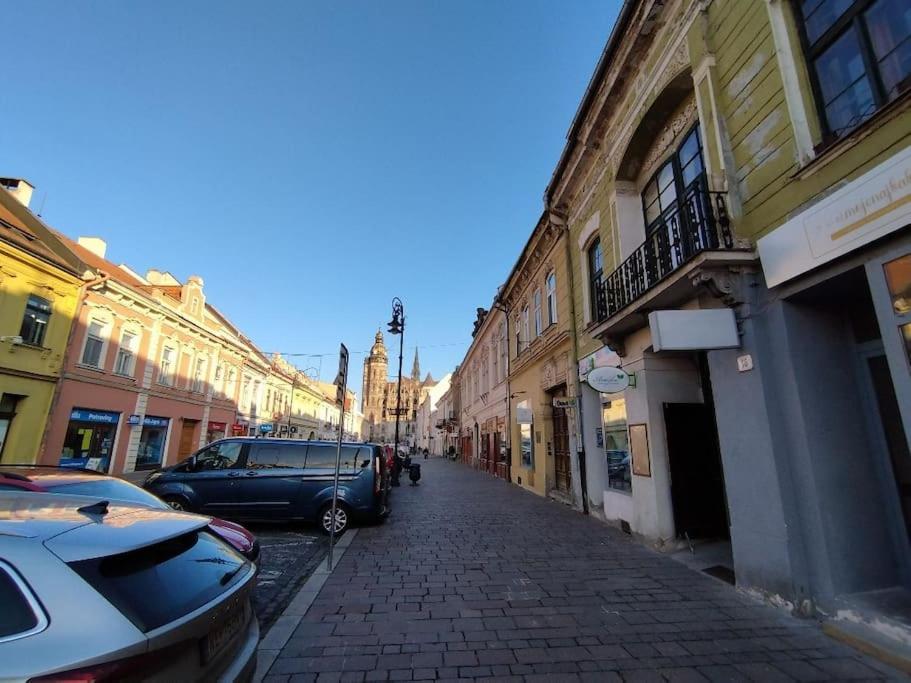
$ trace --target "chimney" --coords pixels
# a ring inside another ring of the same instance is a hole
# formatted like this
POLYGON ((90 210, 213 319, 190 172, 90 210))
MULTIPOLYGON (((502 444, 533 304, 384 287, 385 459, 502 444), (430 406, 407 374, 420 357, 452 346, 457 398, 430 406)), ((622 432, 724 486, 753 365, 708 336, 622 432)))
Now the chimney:
POLYGON ((100 238, 94 237, 86 237, 80 236, 77 241, 79 245, 91 252, 100 258, 105 258, 107 243, 100 238))
POLYGON ((0 178, 0 185, 9 192, 22 204, 28 208, 35 187, 25 179, 17 178, 0 178))

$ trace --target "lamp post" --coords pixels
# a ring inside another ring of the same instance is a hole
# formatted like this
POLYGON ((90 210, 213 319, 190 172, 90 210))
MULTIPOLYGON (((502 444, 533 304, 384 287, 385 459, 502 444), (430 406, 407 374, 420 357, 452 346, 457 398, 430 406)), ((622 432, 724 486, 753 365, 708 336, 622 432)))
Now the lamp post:
MULTIPOLYGON (((402 301, 396 296, 392 301, 392 319, 388 324, 388 329, 389 333, 400 337, 400 347, 398 361, 398 369, 395 430, 394 445, 394 457, 399 458, 398 452, 401 392, 403 349, 403 345, 405 322, 404 311, 402 301)), ((398 476, 394 476, 394 481, 398 481, 398 476)))

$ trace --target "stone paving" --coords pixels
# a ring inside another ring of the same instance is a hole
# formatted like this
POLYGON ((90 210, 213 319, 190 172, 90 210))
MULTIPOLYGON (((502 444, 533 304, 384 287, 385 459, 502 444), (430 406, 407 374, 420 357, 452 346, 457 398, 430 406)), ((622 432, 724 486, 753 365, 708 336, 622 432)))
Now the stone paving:
POLYGON ((758 602, 727 585, 642 546, 620 532, 573 511, 457 463, 436 459, 424 462, 421 486, 394 488, 393 513, 384 525, 362 528, 266 675, 267 682, 424 680, 541 681, 792 681, 899 678, 899 673, 824 636, 814 622, 801 620, 758 602))

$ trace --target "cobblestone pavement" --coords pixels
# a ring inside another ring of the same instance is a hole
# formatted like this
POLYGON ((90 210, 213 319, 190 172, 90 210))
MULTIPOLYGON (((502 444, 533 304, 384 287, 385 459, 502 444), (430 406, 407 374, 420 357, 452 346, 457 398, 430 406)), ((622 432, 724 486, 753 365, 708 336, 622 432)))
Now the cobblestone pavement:
POLYGON ((391 516, 384 525, 362 529, 268 672, 268 682, 463 679, 515 681, 659 681, 750 680, 771 681, 899 678, 896 672, 825 637, 814 622, 800 620, 757 602, 729 586, 648 549, 599 522, 459 464, 435 459, 423 464, 422 486, 394 489, 391 516))
POLYGON ((327 546, 327 538, 314 527, 304 527, 293 525, 279 525, 251 524, 247 527, 258 537, 261 549, 257 587, 254 596, 254 608, 259 619, 262 634, 266 633, 269 627, 282 612, 325 555, 327 546))

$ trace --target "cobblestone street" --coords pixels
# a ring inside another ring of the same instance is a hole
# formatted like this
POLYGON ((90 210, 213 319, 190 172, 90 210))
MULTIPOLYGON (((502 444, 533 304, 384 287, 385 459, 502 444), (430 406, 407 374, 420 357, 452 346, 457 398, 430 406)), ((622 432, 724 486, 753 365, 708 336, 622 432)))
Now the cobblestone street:
POLYGON ((394 489, 393 514, 383 526, 362 528, 265 677, 267 681, 463 679, 533 681, 594 681, 813 680, 898 678, 898 673, 824 636, 814 622, 802 621, 758 603, 729 586, 641 546, 617 530, 459 464, 437 459, 422 462, 424 476, 420 486, 394 489))

